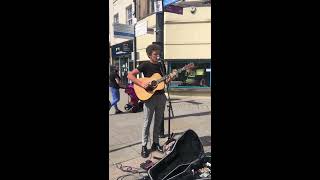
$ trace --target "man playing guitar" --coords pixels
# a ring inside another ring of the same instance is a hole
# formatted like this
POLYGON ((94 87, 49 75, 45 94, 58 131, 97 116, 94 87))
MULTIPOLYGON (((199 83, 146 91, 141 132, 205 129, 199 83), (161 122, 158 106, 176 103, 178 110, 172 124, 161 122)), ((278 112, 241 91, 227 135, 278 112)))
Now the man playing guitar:
MULTIPOLYGON (((149 134, 150 125, 155 112, 155 119, 153 131, 153 143, 151 147, 151 151, 156 151, 154 150, 162 151, 162 147, 159 143, 159 136, 160 126, 163 120, 164 111, 167 98, 164 93, 164 89, 159 90, 154 90, 150 98, 146 99, 144 102, 144 122, 142 134, 142 148, 141 155, 144 159, 148 157, 149 153, 147 149, 147 145, 149 134)), ((146 53, 150 60, 141 64, 137 68, 132 71, 128 73, 128 79, 134 83, 137 88, 143 88, 144 91, 150 88, 151 84, 151 81, 143 81, 135 77, 138 73, 143 73, 144 77, 150 77, 156 73, 161 74, 159 75, 164 76, 161 71, 161 65, 158 61, 159 56, 161 47, 155 44, 150 44, 146 49, 146 53)), ((164 80, 166 85, 176 76, 176 72, 173 72, 164 80)))

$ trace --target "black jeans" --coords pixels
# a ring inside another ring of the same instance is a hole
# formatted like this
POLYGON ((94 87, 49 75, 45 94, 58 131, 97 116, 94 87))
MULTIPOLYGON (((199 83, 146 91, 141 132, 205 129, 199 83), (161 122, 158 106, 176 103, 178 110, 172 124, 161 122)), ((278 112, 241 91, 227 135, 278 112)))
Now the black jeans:
POLYGON ((164 114, 163 116, 163 120, 160 126, 160 133, 158 134, 163 135, 164 135, 164 114))

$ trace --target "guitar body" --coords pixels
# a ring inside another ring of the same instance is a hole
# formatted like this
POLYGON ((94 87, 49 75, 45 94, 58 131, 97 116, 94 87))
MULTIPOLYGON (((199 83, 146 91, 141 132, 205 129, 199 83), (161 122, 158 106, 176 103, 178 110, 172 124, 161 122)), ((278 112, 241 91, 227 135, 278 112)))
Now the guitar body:
MULTIPOLYGON (((145 89, 135 84, 134 85, 133 87, 136 94, 139 99, 144 101, 147 100, 152 97, 152 96, 155 92, 159 90, 163 90, 165 88, 165 84, 163 81, 158 84, 154 86, 148 90, 145 89)), ((163 77, 158 73, 156 73, 151 76, 152 77, 139 78, 140 81, 145 82, 156 81, 163 77)))

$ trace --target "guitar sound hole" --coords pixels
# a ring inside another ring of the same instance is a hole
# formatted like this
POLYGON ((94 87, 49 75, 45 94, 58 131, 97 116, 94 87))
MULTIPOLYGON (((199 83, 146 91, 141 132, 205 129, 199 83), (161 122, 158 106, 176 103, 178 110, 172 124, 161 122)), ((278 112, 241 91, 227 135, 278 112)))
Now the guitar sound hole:
POLYGON ((151 81, 150 84, 146 89, 146 91, 151 92, 157 87, 157 82, 155 81, 151 81))
POLYGON ((157 86, 157 82, 155 80, 151 82, 151 87, 155 88, 157 86))

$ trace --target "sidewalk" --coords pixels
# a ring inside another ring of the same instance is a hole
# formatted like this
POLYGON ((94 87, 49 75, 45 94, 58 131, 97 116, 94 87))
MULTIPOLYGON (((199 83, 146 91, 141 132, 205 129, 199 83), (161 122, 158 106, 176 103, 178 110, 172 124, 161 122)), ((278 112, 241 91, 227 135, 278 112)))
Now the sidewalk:
MULTIPOLYGON (((116 167, 115 164, 120 163, 123 165, 139 168, 139 164, 149 159, 154 162, 159 161, 153 158, 155 156, 162 157, 162 154, 155 152, 147 158, 143 159, 140 155, 141 147, 141 137, 143 122, 143 112, 135 113, 114 114, 114 108, 112 108, 109 113, 109 180, 116 180, 118 177, 129 173, 123 172, 116 167)), ((200 138, 204 147, 205 152, 211 152, 211 99, 207 97, 195 97, 171 96, 172 102, 172 107, 174 115, 170 122, 170 131, 178 135, 174 138, 178 138, 182 133, 188 129, 194 130, 200 138)), ((119 109, 124 111, 124 106, 128 101, 128 95, 124 93, 124 89, 120 89, 120 102, 118 105, 119 109)), ((166 107, 165 114, 165 134, 167 134, 168 126, 168 111, 166 107)), ((168 139, 166 137, 159 140, 161 145, 168 139)), ((148 142, 148 150, 150 147, 152 142, 148 142)), ((137 179, 132 176, 125 179, 137 179)), ((153 122, 150 127, 150 132, 152 132, 153 122)), ((111 101, 111 95, 109 94, 110 99, 111 101)))

